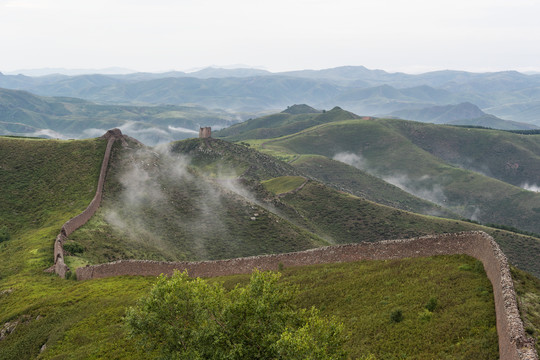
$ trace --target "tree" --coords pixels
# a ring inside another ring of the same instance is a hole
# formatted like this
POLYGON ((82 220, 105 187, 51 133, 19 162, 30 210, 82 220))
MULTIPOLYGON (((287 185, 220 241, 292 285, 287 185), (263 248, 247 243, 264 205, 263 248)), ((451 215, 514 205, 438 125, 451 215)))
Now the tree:
POLYGON ((139 300, 136 306, 128 309, 125 319, 129 333, 147 347, 160 350, 167 359, 346 359, 346 353, 343 349, 343 345, 346 340, 343 330, 343 325, 332 318, 323 318, 314 307, 308 310, 296 308, 292 303, 297 289, 279 282, 280 273, 254 271, 248 284, 244 287, 238 286, 227 292, 221 284, 211 283, 200 278, 191 279, 186 272, 175 272, 171 279, 162 275, 149 294, 139 300))

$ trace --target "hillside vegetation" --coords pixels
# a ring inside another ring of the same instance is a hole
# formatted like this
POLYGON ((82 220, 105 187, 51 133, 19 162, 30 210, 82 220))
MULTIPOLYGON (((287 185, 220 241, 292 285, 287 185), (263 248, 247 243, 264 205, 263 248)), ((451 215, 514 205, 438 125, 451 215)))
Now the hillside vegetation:
MULTIPOLYGON (((87 224, 70 236, 70 243, 83 247, 84 251, 67 259, 68 265, 79 266, 88 263, 99 263, 122 259, 145 259, 173 261, 219 259, 303 250, 329 244, 322 239, 280 216, 270 203, 266 205, 258 201, 248 188, 236 179, 236 170, 246 172, 256 177, 284 169, 293 168, 270 158, 277 166, 261 166, 259 172, 244 166, 240 156, 222 154, 219 166, 212 168, 207 164, 202 167, 210 177, 203 176, 200 171, 188 165, 188 157, 177 152, 181 146, 205 146, 204 140, 194 139, 172 145, 172 152, 156 152, 144 147, 125 149, 117 147, 113 153, 111 168, 105 188, 105 194, 100 210, 87 224)), ((262 165, 261 160, 269 156, 252 151, 252 155, 260 157, 252 160, 262 165)), ((231 144, 212 142, 213 152, 231 144)), ((211 152, 208 158, 214 159, 211 152)))
POLYGON ((540 241, 534 238, 462 221, 420 215, 386 206, 336 190, 311 179, 301 189, 297 189, 305 182, 294 167, 245 146, 214 139, 189 139, 172 144, 169 152, 153 152, 146 149, 117 149, 113 155, 113 161, 102 207, 91 221, 71 236, 74 246, 81 246, 83 251, 67 258, 68 263, 74 266, 123 259, 139 258, 159 260, 192 260, 215 259, 308 249, 326 244, 372 241, 471 230, 481 230, 492 234, 515 265, 540 276, 540 269, 535 258, 540 255, 540 241))
MULTIPOLYGON (((55 275, 42 272, 53 262, 53 241, 63 222, 83 210, 93 196, 105 145, 105 140, 61 141, 0 138, 0 144, 11 155, 1 157, 0 183, 38 184, 40 179, 47 179, 47 188, 29 185, 24 192, 30 195, 22 201, 9 203, 13 191, 0 191, 0 200, 5 206, 2 215, 17 211, 19 215, 46 213, 41 221, 35 223, 14 218, 6 222, 13 236, 0 244, 0 324, 6 335, 0 343, 0 359, 41 357, 45 359, 72 358, 143 358, 154 355, 145 353, 126 337, 122 321, 126 308, 149 290, 155 279, 150 277, 121 277, 81 282, 60 279, 55 275)), ((352 336, 347 349, 355 356, 374 355, 378 358, 399 358, 405 356, 423 358, 491 359, 496 357, 497 349, 493 297, 489 283, 477 261, 466 256, 444 256, 431 258, 390 261, 364 262, 284 269, 284 281, 301 286, 298 304, 304 307, 315 305, 328 315, 335 315, 345 323, 352 336), (400 309, 404 318, 399 322, 392 322, 392 314, 400 309), (425 308, 432 298, 437 299, 434 308, 425 308)), ((158 174, 158 184, 168 185, 166 173, 168 158, 157 152, 144 152, 145 157, 135 158, 136 143, 130 143, 131 150, 115 145, 115 155, 106 190, 109 200, 120 194, 123 185, 142 190, 145 182, 152 185, 154 180, 151 176, 135 177, 135 183, 111 181, 124 165, 135 165, 132 170, 147 168, 158 174)), ((345 196, 350 198, 350 205, 342 211, 350 212, 350 206, 369 206, 351 196, 339 193, 311 181, 296 194, 309 197, 316 203, 329 196, 345 196)), ((164 196, 158 200, 166 204, 169 193, 179 196, 192 191, 195 199, 204 192, 184 179, 179 187, 158 187, 164 196)), ((186 172, 174 171, 175 182, 184 177, 211 187, 216 183, 208 181, 196 167, 186 172)), ((525 295, 523 303, 528 304, 538 296, 535 282, 525 281, 517 287, 525 295)), ((237 191, 228 197, 223 189, 224 208, 229 203, 242 208, 241 200, 236 201, 237 191)), ((540 326, 533 310, 526 314, 533 334, 540 326)), ((296 218, 308 217, 304 199, 299 197, 295 210, 305 212, 296 218)), ((218 278, 228 286, 245 281, 246 277, 218 278)), ((113 241, 104 234, 103 246, 114 254, 113 241)), ((317 220, 321 229, 332 234, 330 223, 317 220)), ((286 209, 295 197, 282 203, 272 200, 276 207, 286 209)), ((258 217, 267 216, 282 224, 283 219, 269 213, 258 217)), ((152 198, 139 198, 145 206, 152 203, 152 198)), ((257 240, 264 240, 268 231, 258 234, 257 240)), ((194 206, 185 196, 180 198, 189 206, 194 206)), ((370 203, 373 211, 381 211, 376 204, 370 203)), ((204 153, 204 141, 200 141, 199 151, 204 153)), ((135 248, 132 243, 123 248, 130 251, 135 248)), ((427 221, 431 218, 417 217, 418 221, 427 221)), ((149 208, 148 219, 155 221, 149 208)), ((93 224, 98 231, 103 224, 93 224)), ((167 209, 174 210, 176 205, 171 204, 167 209)), ((336 210, 329 207, 328 214, 336 210)), ((88 255, 90 248, 82 253, 88 255)))
POLYGON ((22 91, 0 89, 0 134, 7 135, 38 136, 52 138, 86 138, 102 135, 108 128, 121 127, 124 132, 150 145, 191 137, 197 134, 200 124, 222 127, 230 125, 237 121, 238 114, 232 115, 224 111, 209 110, 199 106, 189 105, 184 106, 164 105, 154 106, 120 105, 110 105, 98 104, 76 98, 58 97, 54 98, 38 96, 22 91))
POLYGON ((389 115, 393 117, 437 124, 465 125, 472 126, 480 126, 488 128, 508 130, 519 130, 536 129, 537 127, 531 124, 522 123, 514 121, 503 120, 493 115, 488 114, 479 109, 476 105, 467 102, 454 105, 436 106, 418 109, 406 109, 393 112, 389 115))
POLYGON ((288 154, 294 159, 298 154, 314 154, 341 160, 379 177, 419 197, 434 202, 463 217, 487 223, 502 224, 537 233, 540 229, 537 219, 540 206, 540 195, 505 182, 512 178, 512 184, 537 184, 540 171, 536 170, 540 163, 538 156, 539 135, 522 135, 490 130, 457 128, 394 120, 372 120, 356 119, 333 122, 313 127, 291 135, 265 141, 250 142, 262 150, 273 153, 288 154), (484 168, 487 176, 479 172, 484 168))
POLYGON ((329 111, 322 112, 305 106, 299 105, 294 105, 280 113, 254 119, 234 125, 214 133, 214 137, 219 138, 223 138, 231 141, 235 141, 249 139, 265 139, 279 137, 295 133, 307 128, 329 122, 358 118, 358 116, 349 112, 345 111, 338 107, 336 107, 329 111))

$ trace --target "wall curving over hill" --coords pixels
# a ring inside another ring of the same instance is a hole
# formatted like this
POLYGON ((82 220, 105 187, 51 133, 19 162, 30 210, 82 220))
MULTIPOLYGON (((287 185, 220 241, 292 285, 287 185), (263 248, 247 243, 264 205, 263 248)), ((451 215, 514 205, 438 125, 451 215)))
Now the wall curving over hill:
POLYGON ((493 286, 499 343, 500 360, 538 360, 538 356, 534 348, 534 341, 526 336, 517 305, 516 297, 508 263, 506 257, 494 240, 484 232, 461 232, 463 233, 427 236, 412 239, 383 241, 374 243, 364 243, 332 246, 291 253, 258 256, 225 260, 194 262, 177 262, 173 263, 139 260, 128 260, 79 268, 76 272, 78 280, 85 280, 124 275, 133 275, 156 276, 162 274, 171 275, 174 270, 187 270, 190 275, 196 277, 205 277, 249 273, 255 268, 262 270, 277 270, 281 264, 285 266, 295 266, 364 260, 376 260, 456 254, 465 254, 476 258, 481 261, 493 286))
POLYGON ((119 129, 113 129, 106 132, 102 137, 108 140, 107 145, 102 164, 99 177, 96 193, 93 199, 88 206, 83 212, 69 220, 63 225, 61 231, 56 238, 54 246, 54 272, 64 279, 69 269, 64 260, 63 244, 69 235, 87 222, 97 210, 100 205, 102 197, 102 193, 109 161, 111 150, 113 145, 116 140, 120 140, 125 141, 121 132, 119 129))

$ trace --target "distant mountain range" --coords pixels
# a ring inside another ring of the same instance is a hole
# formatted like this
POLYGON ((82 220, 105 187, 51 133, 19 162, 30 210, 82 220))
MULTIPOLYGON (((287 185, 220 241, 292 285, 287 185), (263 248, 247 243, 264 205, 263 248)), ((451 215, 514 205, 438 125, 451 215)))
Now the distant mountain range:
MULTIPOLYGON (((54 75, 35 77, 20 75, 0 75, 0 87, 11 89, 25 90, 43 96, 62 96, 75 97, 102 103, 149 105, 164 104, 173 105, 196 104, 208 108, 226 109, 230 111, 271 112, 296 103, 306 103, 318 109, 328 109, 339 106, 361 115, 378 115, 413 109, 418 109, 459 104, 467 102, 476 105, 479 109, 502 119, 540 125, 540 75, 511 71, 488 73, 474 73, 459 71, 437 71, 416 75, 401 73, 390 73, 380 70, 371 70, 361 66, 349 66, 322 70, 308 70, 274 73, 265 70, 244 68, 232 69, 208 68, 194 72, 140 73, 107 75, 101 74, 72 76, 54 75)), ((487 118, 481 126, 490 125, 487 118)))
POLYGON ((535 125, 517 122, 513 121, 503 120, 493 115, 488 114, 479 109, 476 105, 467 102, 455 105, 436 106, 419 109, 408 109, 395 111, 390 114, 393 117, 397 117, 403 119, 413 119, 417 121, 439 124, 464 125, 485 127, 508 130, 523 130, 540 129, 535 125))
POLYGON ((150 145, 198 136, 199 126, 210 126, 217 129, 229 126, 241 120, 240 114, 233 114, 222 111, 211 111, 200 106, 181 106, 165 105, 157 106, 113 105, 101 105, 77 98, 59 97, 54 98, 38 96, 24 91, 0 89, 0 135, 31 136, 54 138, 84 138, 100 136, 108 129, 116 127, 150 145))

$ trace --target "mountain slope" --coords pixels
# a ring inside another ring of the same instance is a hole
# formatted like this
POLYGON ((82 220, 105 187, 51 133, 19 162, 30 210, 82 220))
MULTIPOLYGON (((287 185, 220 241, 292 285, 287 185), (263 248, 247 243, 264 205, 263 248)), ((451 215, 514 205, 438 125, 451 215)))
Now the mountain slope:
POLYGON ((79 99, 71 98, 49 98, 34 95, 24 91, 19 91, 0 89, 0 130, 3 135, 37 136, 59 138, 82 138, 100 135, 110 128, 119 127, 126 133, 140 139, 146 143, 153 144, 196 136, 200 125, 219 127, 227 126, 237 121, 235 116, 222 111, 210 111, 204 108, 192 106, 136 106, 100 105, 79 99))
POLYGON ((291 161, 290 164, 305 174, 327 185, 340 191, 344 191, 359 197, 384 205, 421 214, 440 216, 448 218, 459 218, 459 216, 436 204, 417 197, 410 194, 396 186, 341 161, 348 160, 343 158, 333 159, 318 155, 303 155, 291 161))
MULTIPOLYGON (((487 176, 446 163, 434 154, 416 145, 402 133, 401 128, 407 128, 410 134, 418 129, 424 129, 431 125, 393 120, 349 120, 317 126, 282 138, 266 141, 262 146, 266 149, 295 154, 316 154, 332 158, 342 155, 351 155, 362 159, 359 166, 363 169, 396 185, 415 195, 439 204, 466 217, 482 221, 508 225, 535 232, 540 232, 539 226, 536 220, 538 215, 535 209, 540 208, 540 194, 524 190, 487 176)), ((493 161, 505 161, 507 148, 512 155, 516 151, 526 154, 531 163, 538 165, 535 149, 539 146, 534 135, 526 140, 525 135, 493 132, 492 142, 485 142, 490 146, 501 146, 493 161), (504 138, 519 139, 521 144, 529 144, 530 149, 523 149, 507 143, 504 138)), ((507 167, 517 182, 526 179, 531 183, 537 183, 538 171, 530 171, 530 177, 514 171, 515 165, 513 161, 507 167)), ((451 131, 477 133, 482 130, 451 128, 451 131)), ((470 146, 476 148, 479 141, 476 137, 462 137, 471 140, 470 146)), ((445 134, 444 139, 448 138, 446 128, 439 127, 441 134, 445 134)), ((446 149, 443 142, 434 149, 446 149)), ((421 130, 417 139, 424 139, 421 130)), ((455 158, 467 159, 463 154, 455 158)), ((449 156, 454 155, 452 151, 448 151, 449 156)), ((438 140, 428 140, 434 144, 438 140)), ((456 147, 450 146, 450 150, 456 147)))
MULTIPOLYGON (((156 278, 148 277, 120 277, 80 282, 61 279, 42 270, 52 264, 52 243, 63 222, 83 210, 93 196, 105 144, 104 140, 67 141, 0 138, 0 148, 11 155, 0 157, 0 183, 13 186, 0 192, 2 220, 7 213, 12 239, 0 244, 0 327, 7 330, 0 344, 0 359, 61 358, 145 358, 159 355, 140 348, 126 333, 122 319, 128 306, 132 306, 140 296, 148 292, 156 278), (43 213, 42 219, 35 223, 31 221, 35 213, 43 213), (20 202, 7 202, 14 193, 20 202), (29 195, 23 199, 16 192, 20 190, 29 195)), ((459 256, 407 260, 355 263, 284 269, 284 281, 300 286, 299 306, 317 306, 328 315, 334 315, 346 323, 352 334, 349 350, 360 357, 371 352, 383 358, 406 346, 412 356, 438 357, 442 353, 455 357, 466 356, 493 358, 497 351, 493 306, 489 283, 474 259, 459 256), (429 322, 419 316, 430 296, 436 297, 439 305, 429 322), (397 326, 387 321, 394 307, 401 308, 407 320, 397 326), (454 339, 459 335, 461 345, 456 348, 454 339), (437 345, 432 344, 433 335, 438 337, 437 345), (382 339, 375 334, 389 334, 382 339), (373 324, 367 330, 363 324, 373 324), (453 325, 446 328, 441 323, 453 325)), ((152 170, 148 178, 133 176, 131 186, 138 190, 155 175, 167 186, 167 171, 172 171, 172 182, 181 184, 184 176, 193 176, 196 183, 209 181, 200 175, 196 166, 189 175, 179 171, 180 164, 169 168, 161 152, 147 152, 138 163, 129 150, 116 144, 116 155, 125 150, 128 163, 152 170)), ((333 212, 348 212, 348 208, 338 209, 332 199, 343 199, 347 205, 378 209, 374 204, 359 202, 353 197, 330 190, 312 181, 298 199, 287 197, 287 202, 298 202, 298 211, 306 215, 312 213, 305 199, 317 203, 323 199, 334 206, 325 209, 327 215, 339 219, 333 212)), ((103 232, 104 251, 113 251, 115 244, 108 232, 103 232)), ((440 230, 447 226, 477 228, 472 224, 442 220, 440 230)), ((109 176, 106 193, 110 196, 116 192, 115 186, 125 186, 130 184, 115 183, 109 176)), ((244 282, 241 277, 215 279, 229 286, 244 282)), ((331 230, 331 221, 314 219, 324 231, 331 230)), ((521 288, 526 296, 535 296, 536 292, 527 283, 521 288)), ((387 220, 400 220, 395 209, 383 208, 391 215, 387 220)), ((185 199, 186 208, 201 199, 194 193, 193 200, 185 199)), ((114 161, 111 174, 120 170, 120 163, 114 161)), ((338 224, 344 226, 352 219, 349 215, 338 224)), ((386 225, 382 220, 376 228, 383 232, 386 225)), ((214 147, 225 155, 226 145, 214 147)), ((191 154, 204 153, 206 148, 202 146, 191 154)), ((514 240, 524 238, 502 231, 514 240)), ((431 218, 415 217, 422 224, 431 218)), ((376 216, 376 212, 368 211, 365 217, 376 216)), ((529 254, 535 257, 534 247, 529 247, 529 254)), ((143 201, 161 201, 155 196, 143 201)), ((188 189, 180 186, 176 195, 188 189)), ((144 214, 150 219, 153 215, 151 210, 144 214)), ((129 140, 132 149, 139 145, 129 140)), ((157 195, 149 191, 144 191, 148 196, 157 195)), ((406 223, 406 213, 400 211, 406 223)))
POLYGON ((317 125, 335 121, 358 118, 358 116, 335 106, 331 111, 317 112, 297 111, 298 107, 293 106, 280 113, 250 120, 237 124, 214 133, 215 137, 233 141, 249 139, 265 139, 277 137, 295 133, 304 129, 317 125))
POLYGON ((439 124, 470 125, 486 127, 507 130, 524 130, 538 128, 533 125, 500 119, 494 116, 485 113, 472 103, 462 103, 455 105, 437 106, 419 109, 408 109, 400 110, 390 113, 390 116, 424 122, 439 124))
POLYGON ((194 103, 209 108, 219 108, 253 112, 273 110, 294 103, 310 103, 319 108, 330 108, 337 105, 361 114, 374 116, 398 110, 440 106, 468 101, 496 116, 515 121, 532 123, 540 126, 538 107, 538 94, 540 90, 540 76, 523 74, 513 71, 489 73, 472 73, 460 71, 438 71, 415 75, 400 73, 390 73, 380 70, 370 70, 363 67, 346 66, 331 69, 299 71, 276 73, 253 69, 224 69, 208 68, 189 74, 175 71, 159 74, 141 73, 122 75, 91 75, 71 76, 55 75, 40 77, 31 77, 20 75, 0 75, 0 87, 29 91, 44 96, 61 96, 78 97, 93 101, 127 104, 169 104, 173 105, 194 103))

